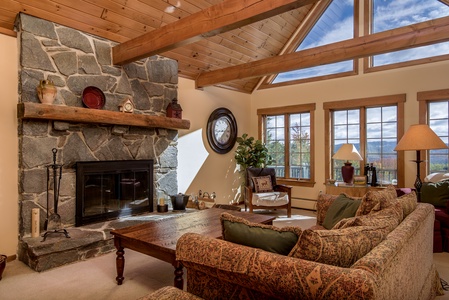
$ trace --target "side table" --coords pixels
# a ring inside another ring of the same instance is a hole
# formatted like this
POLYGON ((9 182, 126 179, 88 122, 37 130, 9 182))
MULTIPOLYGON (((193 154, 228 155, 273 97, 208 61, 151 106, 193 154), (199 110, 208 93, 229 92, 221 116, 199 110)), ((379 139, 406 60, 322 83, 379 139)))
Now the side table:
POLYGON ((386 188, 384 187, 374 187, 367 185, 348 185, 341 183, 338 182, 334 184, 326 184, 326 194, 338 195, 342 193, 345 193, 350 196, 355 197, 362 197, 370 190, 378 190, 386 188))

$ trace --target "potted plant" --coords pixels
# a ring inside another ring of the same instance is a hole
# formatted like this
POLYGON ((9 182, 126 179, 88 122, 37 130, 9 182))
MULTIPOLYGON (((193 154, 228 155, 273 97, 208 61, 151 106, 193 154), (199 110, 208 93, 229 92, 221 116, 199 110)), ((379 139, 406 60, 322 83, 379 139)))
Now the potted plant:
MULTIPOLYGON (((243 175, 243 181, 241 186, 241 190, 243 190, 246 183, 246 169, 250 167, 262 168, 274 162, 268 151, 268 148, 263 144, 261 140, 257 140, 253 137, 248 137, 248 134, 244 133, 241 137, 237 137, 236 141, 238 144, 235 154, 235 158, 236 162, 240 167, 240 171, 243 175)), ((243 192, 239 195, 243 198, 243 192)))

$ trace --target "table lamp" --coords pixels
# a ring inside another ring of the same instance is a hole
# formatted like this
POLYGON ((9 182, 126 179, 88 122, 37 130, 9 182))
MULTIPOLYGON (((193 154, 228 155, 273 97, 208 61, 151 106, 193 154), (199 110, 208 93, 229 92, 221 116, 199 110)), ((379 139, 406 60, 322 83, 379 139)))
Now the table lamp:
POLYGON ((416 150, 416 160, 412 160, 417 163, 417 173, 415 183, 414 185, 416 190, 418 201, 420 201, 421 196, 421 192, 422 182, 420 178, 420 168, 419 166, 422 161, 420 157, 420 150, 426 150, 441 149, 448 148, 446 144, 442 141, 428 125, 424 124, 414 124, 416 125, 411 125, 407 131, 396 146, 394 150, 397 151, 411 151, 416 150))
POLYGON ((347 160, 341 168, 343 180, 346 183, 351 184, 353 181, 354 172, 354 168, 350 162, 349 163, 350 160, 355 161, 353 160, 359 161, 363 160, 359 153, 353 144, 343 144, 333 156, 332 158, 334 159, 341 160, 347 160))

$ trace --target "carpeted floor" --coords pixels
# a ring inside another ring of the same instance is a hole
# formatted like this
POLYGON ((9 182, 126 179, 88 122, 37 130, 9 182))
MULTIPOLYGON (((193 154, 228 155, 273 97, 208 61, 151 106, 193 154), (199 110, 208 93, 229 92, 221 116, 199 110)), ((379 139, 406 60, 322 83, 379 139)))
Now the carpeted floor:
MULTIPOLYGON (((39 273, 32 270, 18 260, 8 263, 3 274, 3 278, 0 282, 0 299, 5 300, 19 299, 23 300, 82 299, 108 300, 121 299, 137 299, 161 287, 173 284, 173 267, 169 264, 148 256, 129 250, 125 250, 125 280, 121 286, 117 285, 115 279, 116 274, 115 263, 116 256, 114 252, 95 258, 39 273)), ((434 253, 434 260, 441 277, 449 282, 449 253, 434 253)), ((274 212, 282 222, 293 222, 302 219, 294 216, 289 219, 281 212, 274 212)), ((301 215, 314 216, 313 212, 295 210, 294 215, 301 215)), ((449 290, 445 295, 437 298, 437 300, 449 299, 449 290)))

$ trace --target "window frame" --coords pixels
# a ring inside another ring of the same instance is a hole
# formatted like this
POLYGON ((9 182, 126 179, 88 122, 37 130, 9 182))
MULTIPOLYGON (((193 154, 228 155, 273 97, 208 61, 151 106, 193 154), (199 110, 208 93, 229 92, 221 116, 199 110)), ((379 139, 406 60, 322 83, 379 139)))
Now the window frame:
MULTIPOLYGON (((331 178, 332 162, 332 112, 336 110, 363 109, 374 107, 397 105, 397 139, 400 140, 404 133, 404 104, 406 100, 406 94, 397 94, 395 95, 391 95, 356 99, 327 102, 323 103, 324 116, 325 154, 325 178, 331 178)), ((365 159, 359 163, 362 166, 366 164, 366 121, 365 114, 360 115, 360 155, 365 159)), ((405 182, 404 174, 404 155, 403 151, 398 151, 397 169, 398 185, 400 187, 404 186, 405 182)))
MULTIPOLYGON (((443 89, 439 90, 435 90, 423 91, 417 93, 417 98, 419 109, 419 124, 428 124, 428 104, 431 102, 442 101, 446 100, 449 101, 449 89, 443 89)), ((421 150, 421 158, 422 162, 420 164, 420 174, 429 174, 430 167, 428 162, 429 154, 429 150, 421 150)))
MULTIPOLYGON (((265 121, 267 116, 281 115, 285 115, 287 120, 289 120, 288 116, 291 114, 306 113, 310 113, 310 179, 304 180, 305 179, 300 180, 291 178, 285 178, 277 177, 276 181, 281 184, 286 184, 296 186, 313 187, 315 184, 315 136, 314 131, 316 103, 310 103, 308 104, 304 104, 280 107, 262 108, 257 110, 258 122, 258 139, 262 140, 265 144, 266 138, 265 134, 266 130, 265 121)), ((285 153, 285 165, 289 164, 289 143, 286 142, 285 153)), ((290 126, 285 126, 285 136, 289 137, 290 126)))

